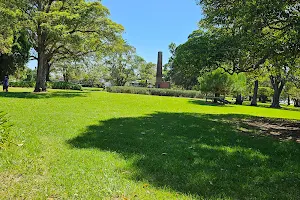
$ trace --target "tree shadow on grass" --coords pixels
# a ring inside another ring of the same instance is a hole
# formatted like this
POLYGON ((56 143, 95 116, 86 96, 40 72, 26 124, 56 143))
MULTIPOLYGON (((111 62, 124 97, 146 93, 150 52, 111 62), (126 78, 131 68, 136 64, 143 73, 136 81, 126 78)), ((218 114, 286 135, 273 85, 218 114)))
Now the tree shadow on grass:
POLYGON ((239 132, 235 120, 250 117, 245 115, 214 115, 171 113, 156 113, 145 117, 111 119, 107 121, 103 121, 98 125, 89 126, 85 133, 67 142, 75 148, 96 148, 104 150, 117 152, 132 163, 131 167, 122 171, 130 170, 130 178, 139 181, 146 181, 157 187, 168 187, 179 192, 205 198, 260 199, 297 199, 300 195, 300 145, 292 142, 283 142, 267 137, 255 137, 239 132))
POLYGON ((222 107, 220 106, 232 107, 232 106, 231 104, 227 104, 215 103, 211 101, 199 100, 189 100, 189 104, 190 103, 203 106, 218 106, 222 107))
POLYGON ((298 111, 299 113, 300 109, 300 108, 292 106, 292 105, 289 106, 283 105, 282 104, 280 108, 273 108, 269 107, 272 105, 270 104, 259 104, 257 107, 267 108, 274 109, 286 110, 291 111, 298 111))
POLYGON ((0 93, 0 97, 9 98, 23 98, 34 99, 53 98, 63 98, 82 97, 86 97, 87 92, 73 92, 65 91, 67 92, 61 91, 58 91, 54 92, 39 93, 25 92, 7 92, 9 93, 4 92, 0 93))

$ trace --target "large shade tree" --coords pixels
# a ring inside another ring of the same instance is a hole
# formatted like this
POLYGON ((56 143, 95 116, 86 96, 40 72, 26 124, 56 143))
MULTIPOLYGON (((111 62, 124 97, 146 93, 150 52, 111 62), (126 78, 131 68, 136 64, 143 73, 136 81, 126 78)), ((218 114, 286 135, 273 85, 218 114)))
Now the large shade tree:
POLYGON ((239 43, 230 43, 231 49, 236 49, 237 54, 233 56, 238 59, 238 65, 232 65, 234 71, 247 69, 254 70, 264 64, 264 68, 268 67, 270 74, 270 78, 274 91, 272 107, 280 107, 279 103, 280 95, 285 84, 291 76, 294 66, 295 68, 294 59, 299 58, 300 40, 299 34, 300 28, 300 20, 299 15, 300 9, 300 5, 298 1, 289 0, 285 1, 279 0, 263 0, 259 1, 247 0, 228 1, 222 0, 211 1, 209 0, 200 0, 199 2, 203 9, 205 16, 201 23, 205 28, 214 32, 220 32, 227 37, 236 36, 235 39, 239 43), (250 68, 241 67, 240 61, 248 57, 251 62, 250 68), (265 65, 266 60, 269 65, 265 65))
POLYGON ((105 52, 111 50, 115 43, 121 41, 121 34, 124 28, 120 25, 115 23, 108 18, 109 12, 107 8, 102 5, 100 1, 70 0, 12 0, 16 3, 11 5, 11 1, 0 1, 7 7, 18 10, 22 15, 22 20, 19 22, 21 27, 27 30, 30 35, 29 39, 37 55, 33 56, 38 62, 36 83, 35 92, 46 91, 46 80, 49 64, 54 57, 60 57, 56 55, 64 55, 78 58, 83 57, 92 52, 105 52))
POLYGON ((170 60, 170 70, 169 74, 172 82, 179 86, 181 86, 186 89, 192 89, 192 87, 198 84, 198 77, 208 68, 212 69, 215 65, 209 57, 213 55, 208 55, 208 53, 216 52, 211 42, 213 39, 209 33, 201 31, 196 31, 190 35, 189 40, 185 43, 177 47, 170 60))

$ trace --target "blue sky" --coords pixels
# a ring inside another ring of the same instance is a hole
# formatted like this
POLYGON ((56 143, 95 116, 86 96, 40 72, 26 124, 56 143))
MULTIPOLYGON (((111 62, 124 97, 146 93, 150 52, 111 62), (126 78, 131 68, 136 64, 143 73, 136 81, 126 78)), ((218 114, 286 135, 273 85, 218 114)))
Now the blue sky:
MULTIPOLYGON (((102 0, 102 3, 111 11, 111 19, 116 22, 123 25, 125 29, 124 37, 128 43, 136 48, 137 54, 143 57, 146 61, 157 63, 157 52, 162 50, 165 64, 167 62, 169 55, 168 46, 171 42, 175 42, 177 45, 185 42, 188 36, 192 31, 197 29, 197 25, 201 18, 201 8, 196 4, 195 0, 119 0, 102 0)), ((37 64, 34 62, 30 62, 29 66, 32 68, 37 64)))
POLYGON ((187 39, 188 35, 197 29, 197 25, 201 18, 201 8, 196 4, 195 0, 119 0, 102 0, 102 3, 111 11, 111 19, 118 23, 122 24, 125 28, 126 34, 125 32, 124 37, 128 42, 130 44, 136 48, 138 54, 143 57, 147 61, 157 63, 157 52, 162 50, 164 58, 164 62, 167 62, 169 56, 168 45, 172 42, 179 44, 184 43, 187 39))

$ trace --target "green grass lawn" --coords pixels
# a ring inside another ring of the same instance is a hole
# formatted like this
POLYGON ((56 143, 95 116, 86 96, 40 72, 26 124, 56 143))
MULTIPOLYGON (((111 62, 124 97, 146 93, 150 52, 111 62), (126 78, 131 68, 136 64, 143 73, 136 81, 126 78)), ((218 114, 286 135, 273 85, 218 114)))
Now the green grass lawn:
POLYGON ((41 94, 33 94, 31 89, 10 88, 11 93, 0 93, 1 110, 6 112, 12 125, 10 132, 13 143, 7 150, 0 150, 0 199, 152 199, 300 199, 300 144, 294 141, 288 141, 261 134, 260 127, 245 126, 241 120, 259 121, 263 118, 279 118, 300 121, 300 110, 292 108, 274 109, 263 107, 238 106, 234 105, 220 106, 208 104, 203 101, 193 99, 109 93, 98 91, 85 90, 81 92, 54 90, 41 94))

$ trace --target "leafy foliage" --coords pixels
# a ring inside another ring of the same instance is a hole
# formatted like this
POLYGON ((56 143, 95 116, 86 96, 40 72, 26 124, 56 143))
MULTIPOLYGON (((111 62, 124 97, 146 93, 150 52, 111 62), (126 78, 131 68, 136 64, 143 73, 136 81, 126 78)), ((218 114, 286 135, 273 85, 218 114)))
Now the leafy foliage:
POLYGON ((20 23, 19 22, 22 15, 21 9, 17 7, 18 4, 19 6, 21 1, 17 0, 8 0, 10 1, 4 0, 0 0, 0 51, 0 55, 3 54, 9 54, 12 52, 12 48, 15 42, 16 32, 18 32, 20 27, 19 28, 20 23))
POLYGON ((293 87, 290 92, 291 94, 291 96, 294 102, 294 106, 296 107, 300 107, 300 88, 293 87))
MULTIPOLYGON (((272 107, 280 107, 279 102, 281 93, 286 83, 291 80, 295 72, 299 70, 299 66, 295 63, 300 55, 299 36, 299 3, 296 1, 284 1, 278 0, 272 1, 268 0, 256 1, 249 0, 243 1, 228 1, 218 0, 214 1, 206 0, 200 0, 199 3, 203 9, 204 17, 200 22, 201 28, 207 34, 208 33, 213 36, 211 46, 218 47, 212 50, 208 48, 208 56, 203 56, 210 58, 205 60, 213 61, 213 66, 221 67, 226 71, 232 74, 235 72, 247 72, 263 68, 268 70, 274 93, 272 107)), ((203 31, 198 31, 198 35, 203 36, 203 31)), ((195 40, 191 40, 190 43, 196 44, 195 40)), ((203 49, 199 44, 198 49, 203 49)))
POLYGON ((122 46, 120 46, 117 50, 117 51, 110 53, 104 61, 109 70, 109 78, 113 85, 119 86, 123 86, 128 82, 134 80, 135 75, 134 70, 136 70, 137 66, 135 62, 136 60, 135 49, 131 46, 126 44, 122 46))
POLYGON ((236 94, 246 95, 247 93, 247 78, 245 73, 241 73, 237 74, 234 74, 230 77, 232 80, 233 81, 232 90, 233 93, 236 94))
POLYGON ((137 59, 138 59, 137 63, 138 67, 138 77, 141 81, 145 83, 144 85, 147 87, 147 84, 145 84, 151 82, 149 83, 155 84, 155 75, 156 69, 155 71, 156 65, 156 64, 150 62, 148 63, 142 58, 138 56, 137 59))
POLYGON ((293 87, 291 90, 291 96, 295 99, 300 99, 300 88, 293 87))
POLYGON ((1 79, 6 75, 12 75, 18 70, 24 70, 24 65, 28 62, 29 58, 29 51, 31 47, 30 43, 29 43, 27 34, 23 31, 18 34, 14 34, 14 43, 12 46, 11 51, 10 53, 2 54, 0 52, 0 75, 1 79))
POLYGON ((202 76, 199 79, 201 90, 202 91, 206 93, 219 94, 217 95, 223 94, 230 93, 232 89, 233 82, 229 74, 225 73, 224 70, 219 68, 220 69, 215 70, 211 72, 206 73, 202 76))
MULTIPOLYGON (((175 53, 171 48, 171 50, 174 54, 170 60, 171 64, 171 68, 169 73, 172 81, 177 85, 181 86, 186 89, 190 89, 194 87, 194 86, 198 84, 198 78, 207 67, 211 68, 213 64, 208 61, 208 57, 207 53, 209 52, 209 48, 213 48, 210 42, 211 40, 210 35, 206 33, 202 32, 196 37, 189 37, 189 40, 185 44, 179 45, 176 49, 175 53)), ((210 52, 215 52, 214 50, 210 52)))

